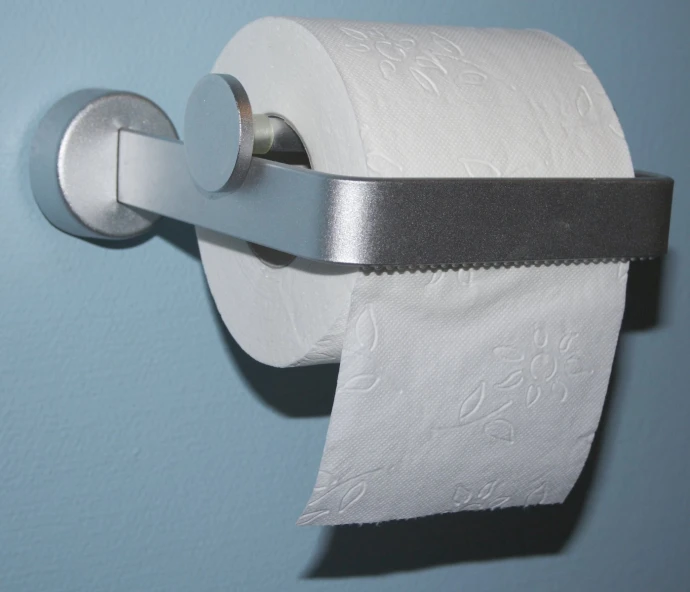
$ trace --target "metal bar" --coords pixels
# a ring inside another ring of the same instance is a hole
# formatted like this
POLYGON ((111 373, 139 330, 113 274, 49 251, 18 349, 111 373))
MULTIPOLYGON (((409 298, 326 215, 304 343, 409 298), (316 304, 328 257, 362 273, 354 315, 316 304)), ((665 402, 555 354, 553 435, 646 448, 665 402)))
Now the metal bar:
POLYGON ((643 175, 633 179, 592 178, 497 178, 428 179, 354 178, 324 174, 254 157, 243 185, 236 191, 213 199, 196 187, 188 173, 182 144, 124 130, 120 132, 118 164, 118 202, 200 226, 304 258, 337 263, 374 266, 389 265, 497 264, 552 261, 647 258, 662 255, 667 249, 673 181, 666 177, 643 175))
POLYGON ((299 153, 306 154, 305 148, 299 136, 288 123, 278 117, 270 116, 268 117, 272 132, 272 140, 269 151, 276 153, 299 153))

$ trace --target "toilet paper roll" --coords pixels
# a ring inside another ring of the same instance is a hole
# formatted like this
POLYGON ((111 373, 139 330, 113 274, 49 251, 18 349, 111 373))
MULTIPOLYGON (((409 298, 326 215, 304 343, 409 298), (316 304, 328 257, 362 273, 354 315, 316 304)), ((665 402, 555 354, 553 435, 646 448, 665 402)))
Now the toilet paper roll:
MULTIPOLYGON (((263 262, 242 242, 198 228, 201 255, 209 286, 224 322, 242 348, 259 361, 280 367, 342 361, 324 455, 313 494, 299 524, 372 522, 444 512, 561 502, 580 473, 596 429, 606 390, 623 309, 627 265, 611 264, 512 269, 368 274, 298 259, 283 268, 263 262)), ((616 115, 596 76, 576 50, 551 35, 537 31, 456 28, 276 18, 251 22, 228 43, 213 70, 237 75, 246 88, 255 112, 283 116, 303 138, 313 169, 357 176, 556 177, 633 176, 630 156, 616 115)))

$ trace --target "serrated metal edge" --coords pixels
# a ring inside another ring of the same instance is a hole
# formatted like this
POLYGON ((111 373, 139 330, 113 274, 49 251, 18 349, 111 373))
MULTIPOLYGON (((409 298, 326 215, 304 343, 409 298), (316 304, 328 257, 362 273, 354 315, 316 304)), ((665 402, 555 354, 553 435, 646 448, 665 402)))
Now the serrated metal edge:
POLYGON ((419 272, 443 270, 494 269, 521 267, 532 267, 568 265, 584 265, 606 263, 621 263, 646 260, 651 260, 657 257, 624 257, 579 259, 511 261, 429 265, 363 265, 358 268, 366 274, 372 273, 381 274, 386 273, 419 272))

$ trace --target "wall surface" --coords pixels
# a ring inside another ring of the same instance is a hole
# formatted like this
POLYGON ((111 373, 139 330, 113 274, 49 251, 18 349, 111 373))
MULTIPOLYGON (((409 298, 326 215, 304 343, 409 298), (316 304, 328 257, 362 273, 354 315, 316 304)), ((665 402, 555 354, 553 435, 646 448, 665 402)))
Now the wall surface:
POLYGON ((690 385, 690 168, 690 46, 687 29, 690 6, 685 0, 432 0, 403 2, 362 0, 61 0, 4 0, 0 1, 0 555, 0 588, 3 592, 243 590, 488 590, 687 590, 690 577, 690 385), (324 441, 338 368, 275 370, 249 360, 221 327, 206 289, 192 231, 169 221, 151 238, 118 249, 71 238, 50 227, 35 205, 27 180, 28 146, 39 117, 64 93, 87 86, 134 90, 155 99, 180 127, 186 96, 235 31, 254 18, 269 14, 545 29, 569 41, 587 57, 617 107, 637 168, 669 173, 677 182, 670 255, 663 264, 633 269, 626 320, 604 424, 583 477, 564 507, 444 516, 402 523, 332 529, 298 528, 294 524, 310 492, 324 441))

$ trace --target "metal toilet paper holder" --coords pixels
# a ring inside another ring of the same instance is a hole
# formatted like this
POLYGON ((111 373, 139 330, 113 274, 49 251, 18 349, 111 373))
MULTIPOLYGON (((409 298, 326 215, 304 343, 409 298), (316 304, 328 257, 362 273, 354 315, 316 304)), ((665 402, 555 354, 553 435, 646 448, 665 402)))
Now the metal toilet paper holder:
POLYGON ((480 267, 618 261, 654 258, 667 252, 673 187, 672 178, 637 171, 635 178, 358 178, 324 173, 274 160, 306 152, 297 133, 281 118, 253 114, 246 92, 238 80, 228 75, 209 74, 200 80, 190 96, 185 115, 185 143, 180 142, 167 115, 150 101, 136 94, 101 90, 78 91, 57 102, 43 118, 34 137, 30 166, 32 191, 41 210, 54 226, 74 236, 123 241, 147 231, 161 215, 243 239, 284 255, 277 260, 290 261, 284 254, 326 262, 389 269, 412 267, 480 267))

